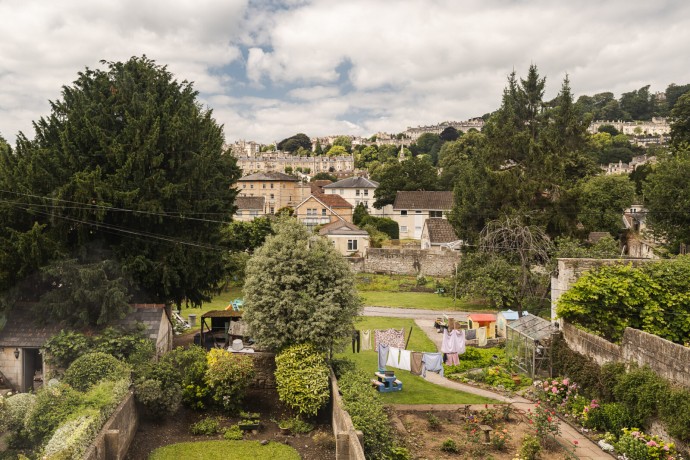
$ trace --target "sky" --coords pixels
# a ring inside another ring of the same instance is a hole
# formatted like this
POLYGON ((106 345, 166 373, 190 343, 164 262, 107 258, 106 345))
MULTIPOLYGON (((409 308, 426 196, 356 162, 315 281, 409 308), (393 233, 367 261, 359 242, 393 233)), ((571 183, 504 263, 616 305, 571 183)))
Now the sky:
POLYGON ((270 143, 301 132, 313 137, 340 134, 369 136, 380 131, 397 133, 414 126, 466 120, 497 109, 507 76, 513 69, 522 77, 533 63, 547 79, 546 99, 554 97, 567 73, 575 96, 609 91, 619 94, 651 84, 651 91, 664 91, 668 83, 690 84, 687 58, 690 54, 690 1, 570 0, 196 0, 0 0, 3 29, 0 41, 0 134, 13 143, 19 131, 33 138, 32 122, 50 113, 50 101, 60 99, 62 86, 71 84, 86 67, 99 69, 101 60, 116 61, 144 55, 167 67, 178 79, 192 81, 202 104, 213 109, 214 117, 224 128, 227 143, 242 139, 270 143))

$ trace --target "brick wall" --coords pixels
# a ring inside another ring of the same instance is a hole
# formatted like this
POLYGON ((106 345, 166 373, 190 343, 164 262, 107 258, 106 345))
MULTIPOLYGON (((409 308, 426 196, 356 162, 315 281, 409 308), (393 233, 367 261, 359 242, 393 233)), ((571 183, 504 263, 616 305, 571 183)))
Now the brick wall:
POLYGON ((461 256, 459 252, 446 250, 424 250, 416 248, 368 248, 365 258, 349 258, 352 269, 356 272, 412 275, 437 276, 452 276, 455 271, 455 265, 459 263, 461 256))

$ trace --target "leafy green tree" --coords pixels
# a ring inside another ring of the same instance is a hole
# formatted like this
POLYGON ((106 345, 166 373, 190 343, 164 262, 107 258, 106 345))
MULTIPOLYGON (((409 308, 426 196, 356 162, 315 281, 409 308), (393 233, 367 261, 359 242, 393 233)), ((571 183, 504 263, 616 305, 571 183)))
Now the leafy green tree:
POLYGON ((452 190, 458 178, 462 177, 462 170, 466 165, 469 158, 479 155, 479 151, 484 147, 485 137, 481 133, 473 132, 459 138, 458 140, 444 143, 440 151, 438 165, 441 170, 439 178, 439 188, 443 190, 452 190))
POLYGON ((379 182, 379 186, 376 190, 374 196, 377 200, 373 203, 376 208, 380 208, 388 204, 392 204, 398 191, 410 191, 421 190, 432 191, 437 190, 438 177, 436 169, 429 161, 423 158, 413 157, 401 162, 393 161, 386 163, 379 169, 372 174, 372 179, 379 182))
POLYGON ((312 146, 311 140, 305 133, 299 133, 295 135, 288 138, 284 139, 277 144, 277 149, 281 151, 286 151, 292 153, 296 152, 300 147, 309 152, 311 152, 312 146))
POLYGON ((595 258, 599 259, 618 258, 620 255, 620 244, 610 236, 605 236, 592 245, 587 242, 580 241, 570 237, 559 237, 555 239, 555 247, 552 262, 559 258, 595 258))
POLYGON ((360 301, 355 286, 354 276, 347 263, 327 240, 311 235, 303 225, 294 219, 282 218, 275 223, 276 234, 267 238, 264 244, 249 261, 244 289, 244 316, 254 337, 261 346, 277 350, 293 344, 312 343, 321 350, 328 350, 349 336, 360 306, 360 301))
POLYGON ((358 168, 367 168, 369 164, 373 162, 378 160, 379 151, 375 144, 371 146, 367 146, 360 150, 355 156, 355 166, 358 168))
POLYGON ((311 177, 311 182, 313 182, 317 180, 329 180, 332 182, 336 182, 339 180, 338 179, 335 175, 324 172, 320 172, 311 177))
POLYGON ((690 92, 687 92, 678 99, 671 113, 671 144, 678 148, 684 145, 690 145, 690 92))
POLYGON ((364 225, 362 229, 368 232, 369 236, 369 242, 371 248, 381 248, 385 242, 389 241, 390 239, 389 235, 381 231, 371 224, 366 224, 368 225, 364 225))
POLYGON ((615 136, 619 134, 619 132, 613 125, 609 124, 603 124, 598 127, 597 131, 600 133, 607 133, 611 135, 611 136, 615 136))
POLYGON ((421 154, 426 154, 430 153, 434 145, 436 145, 440 140, 439 135, 434 133, 422 133, 415 143, 410 146, 410 149, 415 156, 421 154))
POLYGON ((666 88, 665 93, 667 106, 669 111, 673 110, 679 98, 686 93, 690 92, 690 84, 681 85, 677 85, 673 83, 666 88))
POLYGON ((497 255, 478 252, 464 254, 458 267, 456 283, 459 295, 474 299, 478 298, 488 300, 495 309, 518 308, 520 287, 515 281, 520 278, 520 267, 497 255))
POLYGON ((223 229, 223 234, 226 244, 231 251, 247 251, 252 252, 263 245, 267 236, 274 234, 271 219, 267 217, 259 217, 249 221, 234 221, 223 229))
POLYGON ((353 212, 353 223, 356 225, 360 225, 360 224, 365 217, 369 216, 367 209, 364 205, 364 204, 360 202, 355 208, 353 212))
POLYGON ((321 145, 320 141, 317 140, 315 147, 314 154, 317 156, 319 156, 323 154, 323 149, 321 145))
POLYGON ((622 228, 622 212, 632 204, 635 198, 635 185, 626 175, 602 175, 588 178, 581 184, 580 207, 578 218, 587 231, 606 231, 614 235, 619 234, 622 228))
POLYGON ((345 156, 349 155, 349 154, 345 147, 344 147, 340 145, 334 145, 327 151, 327 155, 331 157, 336 156, 345 156))
POLYGON ((658 163, 643 186, 645 205, 648 209, 647 218, 647 224, 656 236, 666 239, 670 247, 674 247, 678 243, 690 243, 690 183, 688 179, 690 172, 690 150, 678 151, 675 156, 658 163))
POLYGON ((342 136, 335 137, 337 138, 333 141, 333 145, 336 146, 343 147, 348 154, 351 153, 352 149, 352 138, 349 136, 340 135, 342 136))
MULTIPOLYGON (((201 105, 191 83, 176 81, 168 70, 145 57, 105 64, 106 70, 85 69, 72 85, 63 87, 62 99, 51 103, 51 115, 34 122, 35 136, 32 140, 20 133, 15 152, 2 154, 0 161, 0 184, 5 199, 14 200, 15 206, 0 206, 0 245, 11 258, 0 261, 0 288, 17 287, 22 280, 33 288, 20 290, 29 301, 60 287, 58 272, 49 274, 55 282, 38 284, 29 275, 52 262, 75 260, 82 265, 79 276, 98 277, 101 267, 86 255, 96 247, 106 266, 119 268, 107 276, 107 280, 132 279, 125 292, 136 302, 180 302, 188 298, 194 305, 208 299, 223 276, 222 221, 231 219, 236 191, 232 186, 241 173, 232 156, 222 154, 223 139, 222 128, 201 105)), ((74 302, 75 317, 98 321, 111 316, 78 313, 83 304, 74 302)))
POLYGON ((646 182, 649 175, 654 169, 653 165, 649 164, 644 164, 636 167, 634 171, 630 173, 629 178, 635 185, 635 192, 638 197, 643 197, 643 187, 646 182))
POLYGON ((638 90, 634 90, 630 92, 623 93, 620 98, 620 104, 622 111, 628 115, 627 119, 638 120, 650 120, 655 113, 656 108, 655 103, 655 97, 649 91, 650 85, 646 85, 638 90))
POLYGON ((463 133, 459 132, 455 127, 450 126, 446 128, 439 134, 439 138, 444 142, 453 141, 457 140, 462 134, 463 133))
POLYGON ((391 218, 371 216, 372 215, 367 215, 362 217, 359 224, 355 224, 364 227, 373 227, 387 235, 391 239, 399 239, 399 226, 397 222, 391 218))

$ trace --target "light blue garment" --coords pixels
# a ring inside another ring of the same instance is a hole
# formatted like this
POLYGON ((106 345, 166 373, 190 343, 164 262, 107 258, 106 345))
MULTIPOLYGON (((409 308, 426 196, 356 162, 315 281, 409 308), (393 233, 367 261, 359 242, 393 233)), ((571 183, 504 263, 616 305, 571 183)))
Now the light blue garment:
POLYGON ((383 372, 386 368, 386 364, 388 356, 389 346, 379 342, 377 351, 378 353, 378 370, 383 372))
POLYGON ((443 361, 443 353, 424 353, 423 356, 422 377, 426 375, 426 370, 439 373, 442 377, 444 376, 443 361))

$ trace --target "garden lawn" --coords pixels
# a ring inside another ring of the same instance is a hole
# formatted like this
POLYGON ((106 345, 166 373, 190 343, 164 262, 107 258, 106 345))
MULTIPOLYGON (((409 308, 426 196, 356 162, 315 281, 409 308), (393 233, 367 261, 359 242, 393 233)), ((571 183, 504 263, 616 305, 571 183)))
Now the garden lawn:
POLYGON ((243 298, 242 288, 239 286, 230 285, 226 290, 215 296, 208 302, 204 302, 200 308, 182 308, 181 314, 186 321, 189 314, 196 314, 197 318, 196 327, 191 329, 186 333, 198 331, 200 328, 201 316, 208 311, 217 310, 224 310, 229 304, 233 300, 237 298, 243 298))
MULTIPOLYGON (((420 376, 414 375, 407 371, 395 369, 396 377, 403 382, 403 391, 381 394, 382 400, 388 404, 474 404, 497 403, 497 401, 439 386, 429 382, 420 376)), ((406 340, 412 326, 412 334, 407 348, 414 351, 429 352, 435 352, 436 348, 433 343, 412 319, 381 317, 360 317, 355 325, 358 330, 372 330, 372 347, 374 344, 373 329, 404 328, 406 340)), ((358 368, 373 378, 378 366, 378 354, 374 351, 362 351, 358 353, 353 353, 350 345, 345 351, 338 356, 352 360, 358 368)))
POLYGON ((366 306, 374 306, 423 309, 445 311, 488 311, 486 305, 476 302, 469 302, 458 299, 454 304, 452 296, 441 296, 435 293, 413 292, 366 291, 360 291, 359 294, 366 306))
POLYGON ((283 460, 299 460, 300 456, 295 449, 282 443, 270 442, 263 447, 258 441, 202 441, 200 442, 188 442, 169 445, 155 450, 149 455, 149 460, 177 460, 181 459, 190 460, 251 460, 260 459, 283 460))

